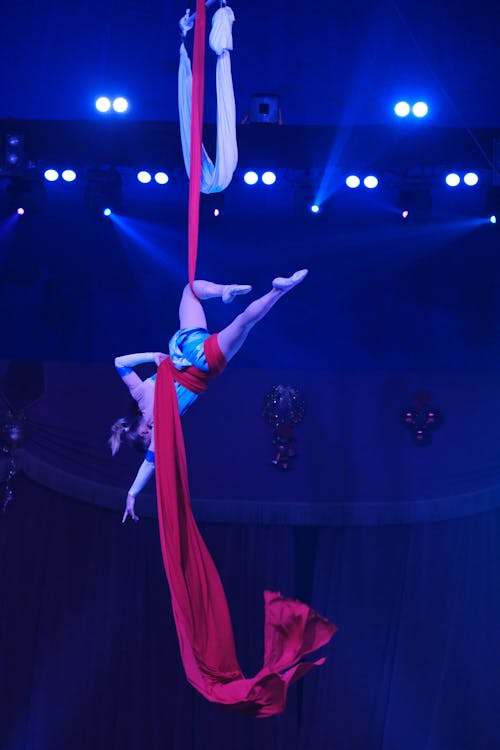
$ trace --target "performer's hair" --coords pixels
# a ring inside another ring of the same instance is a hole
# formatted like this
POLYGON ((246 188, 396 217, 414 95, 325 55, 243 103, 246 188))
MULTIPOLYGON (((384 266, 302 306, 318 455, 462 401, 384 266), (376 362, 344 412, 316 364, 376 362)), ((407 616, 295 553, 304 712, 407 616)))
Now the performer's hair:
POLYGON ((122 442, 126 442, 131 447, 143 453, 145 449, 144 441, 142 437, 137 431, 142 417, 139 413, 131 419, 123 418, 118 419, 111 427, 111 435, 108 441, 110 446, 112 455, 115 455, 121 447, 122 442))

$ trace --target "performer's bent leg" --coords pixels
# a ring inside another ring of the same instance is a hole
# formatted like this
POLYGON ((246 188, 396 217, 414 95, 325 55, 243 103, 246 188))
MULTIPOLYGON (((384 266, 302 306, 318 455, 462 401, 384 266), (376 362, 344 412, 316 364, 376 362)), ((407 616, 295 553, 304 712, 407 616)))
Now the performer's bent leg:
POLYGON ((204 311, 200 301, 202 300, 219 297, 226 303, 231 303, 235 296, 245 294, 251 291, 252 287, 249 285, 239 285, 235 284, 227 285, 219 284, 203 280, 195 280, 193 284, 194 294, 189 284, 184 288, 179 308, 180 328, 207 328, 207 323, 204 311))
POLYGON ((283 295, 303 280, 309 271, 305 269, 297 272, 288 278, 277 278, 273 280, 273 288, 268 293, 254 301, 224 329, 218 333, 218 341, 220 348, 228 362, 237 353, 247 338, 248 334, 255 324, 263 318, 283 295))

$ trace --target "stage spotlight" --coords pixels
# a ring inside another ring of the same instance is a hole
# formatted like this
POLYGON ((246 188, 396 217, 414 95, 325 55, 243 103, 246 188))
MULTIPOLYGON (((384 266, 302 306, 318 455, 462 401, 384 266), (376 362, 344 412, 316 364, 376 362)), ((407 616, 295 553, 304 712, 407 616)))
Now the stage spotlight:
POLYGON ((97 110, 102 113, 105 113, 109 111, 111 107, 111 101, 106 97, 100 97, 96 100, 95 105, 97 110))
POLYGON ((32 170, 25 173, 23 177, 12 177, 5 191, 6 195, 8 210, 14 213, 20 210, 27 213, 34 213, 42 208, 45 200, 45 187, 42 175, 38 171, 32 170))
POLYGON ((116 97, 113 102, 113 108, 117 113, 122 114, 126 112, 128 108, 128 102, 125 98, 121 97, 116 97))
POLYGON ((265 171, 262 176, 261 179, 264 184, 269 186, 274 184, 275 183, 277 178, 275 173, 271 171, 265 171))
POLYGON ((75 171, 70 169, 67 169, 62 172, 62 179, 67 182, 72 182, 76 180, 76 176, 77 176, 75 171))
POLYGON ((5 135, 5 140, 4 144, 5 148, 4 152, 5 166, 12 176, 15 173, 20 174, 25 164, 24 153, 24 135, 21 133, 12 132, 5 135))
POLYGON ((445 180, 446 184, 451 187, 455 187, 459 185, 460 183, 460 178, 458 174, 454 173, 448 173, 450 174, 446 175, 445 180))
POLYGON ((468 186, 474 186, 478 184, 479 180, 478 174, 471 172, 468 173, 463 177, 464 183, 468 186))
POLYGON ((105 166, 96 166, 89 169, 86 176, 87 180, 84 196, 84 205, 89 212, 95 215, 102 215, 104 209, 109 209, 119 213, 121 208, 122 200, 122 178, 116 169, 112 166, 107 165, 105 166))
POLYGON ((243 179, 246 184, 251 185, 255 185, 258 181, 258 176, 256 172, 252 171, 247 171, 244 175, 243 179))
POLYGON ((355 175, 350 175, 345 179, 346 186, 352 189, 359 187, 361 182, 359 177, 355 175))
POLYGON ((164 185, 168 183, 169 179, 168 175, 164 172, 157 172, 154 177, 156 183, 160 185, 164 185))
POLYGON ((320 206, 317 204, 315 203, 311 205, 310 208, 311 213, 316 214, 320 212, 320 206))
POLYGON ((105 208, 103 211, 103 215, 107 217, 109 217, 112 213, 111 209, 109 208, 105 208))
POLYGON ((366 177, 365 177, 363 182, 366 188, 371 189, 375 189, 378 185, 378 180, 375 176, 371 175, 366 177))
POLYGON ((410 106, 407 102, 403 101, 400 101, 395 105, 394 110, 395 114, 399 117, 405 117, 409 115, 410 111, 410 106))
POLYGON ((486 216, 488 216, 491 223, 496 223, 497 218, 500 214, 500 186, 494 186, 489 188, 486 195, 486 216))
POLYGON ((137 174, 137 178, 139 182, 143 184, 147 184, 151 182, 152 178, 150 173, 146 171, 141 171, 137 174))
POLYGON ((51 182, 55 182, 59 178, 59 174, 56 170, 52 169, 48 169, 44 172, 44 176, 47 181, 51 182))
POLYGON ((25 212, 24 208, 20 207, 19 207, 16 212, 20 216, 25 214, 25 212))
POLYGON ((426 187, 417 185, 417 186, 404 187, 399 190, 397 205, 401 213, 402 218, 411 220, 420 220, 429 218, 432 211, 432 195, 430 189, 426 187))
POLYGON ((200 196, 200 221, 207 222, 213 221, 216 218, 220 217, 224 211, 224 194, 222 191, 217 193, 202 193, 200 196))
POLYGON ((414 104, 412 108, 413 115, 418 118, 424 118, 428 113, 428 106, 425 102, 419 101, 414 104))

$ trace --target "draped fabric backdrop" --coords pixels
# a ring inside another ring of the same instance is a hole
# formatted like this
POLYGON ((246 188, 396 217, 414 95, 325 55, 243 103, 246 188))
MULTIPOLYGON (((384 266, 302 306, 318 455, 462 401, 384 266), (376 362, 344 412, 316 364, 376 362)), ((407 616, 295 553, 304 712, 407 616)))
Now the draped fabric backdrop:
POLYGON ((17 480, 15 500, 0 520, 0 746, 5 750, 159 749, 230 750, 264 747, 269 750, 391 749, 495 750, 500 739, 497 706, 499 597, 499 509, 435 523, 372 526, 304 527, 244 524, 202 524, 202 531, 222 574, 230 603, 243 668, 251 672, 262 658, 262 622, 256 622, 254 612, 262 612, 262 590, 266 586, 301 596, 338 623, 340 630, 326 650, 326 666, 291 690, 286 714, 262 721, 236 716, 208 704, 184 681, 162 565, 155 520, 143 519, 139 524, 121 527, 119 514, 72 500, 20 476, 17 480))

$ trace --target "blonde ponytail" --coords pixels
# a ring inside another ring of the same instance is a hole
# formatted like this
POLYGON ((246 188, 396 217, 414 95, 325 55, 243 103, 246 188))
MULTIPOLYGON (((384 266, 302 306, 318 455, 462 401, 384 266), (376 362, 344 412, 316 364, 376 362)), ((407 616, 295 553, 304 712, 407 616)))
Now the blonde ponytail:
POLYGON ((121 418, 115 422, 112 426, 111 431, 111 436, 108 441, 113 456, 117 453, 121 445, 122 439, 128 432, 130 428, 129 424, 125 418, 121 418))

